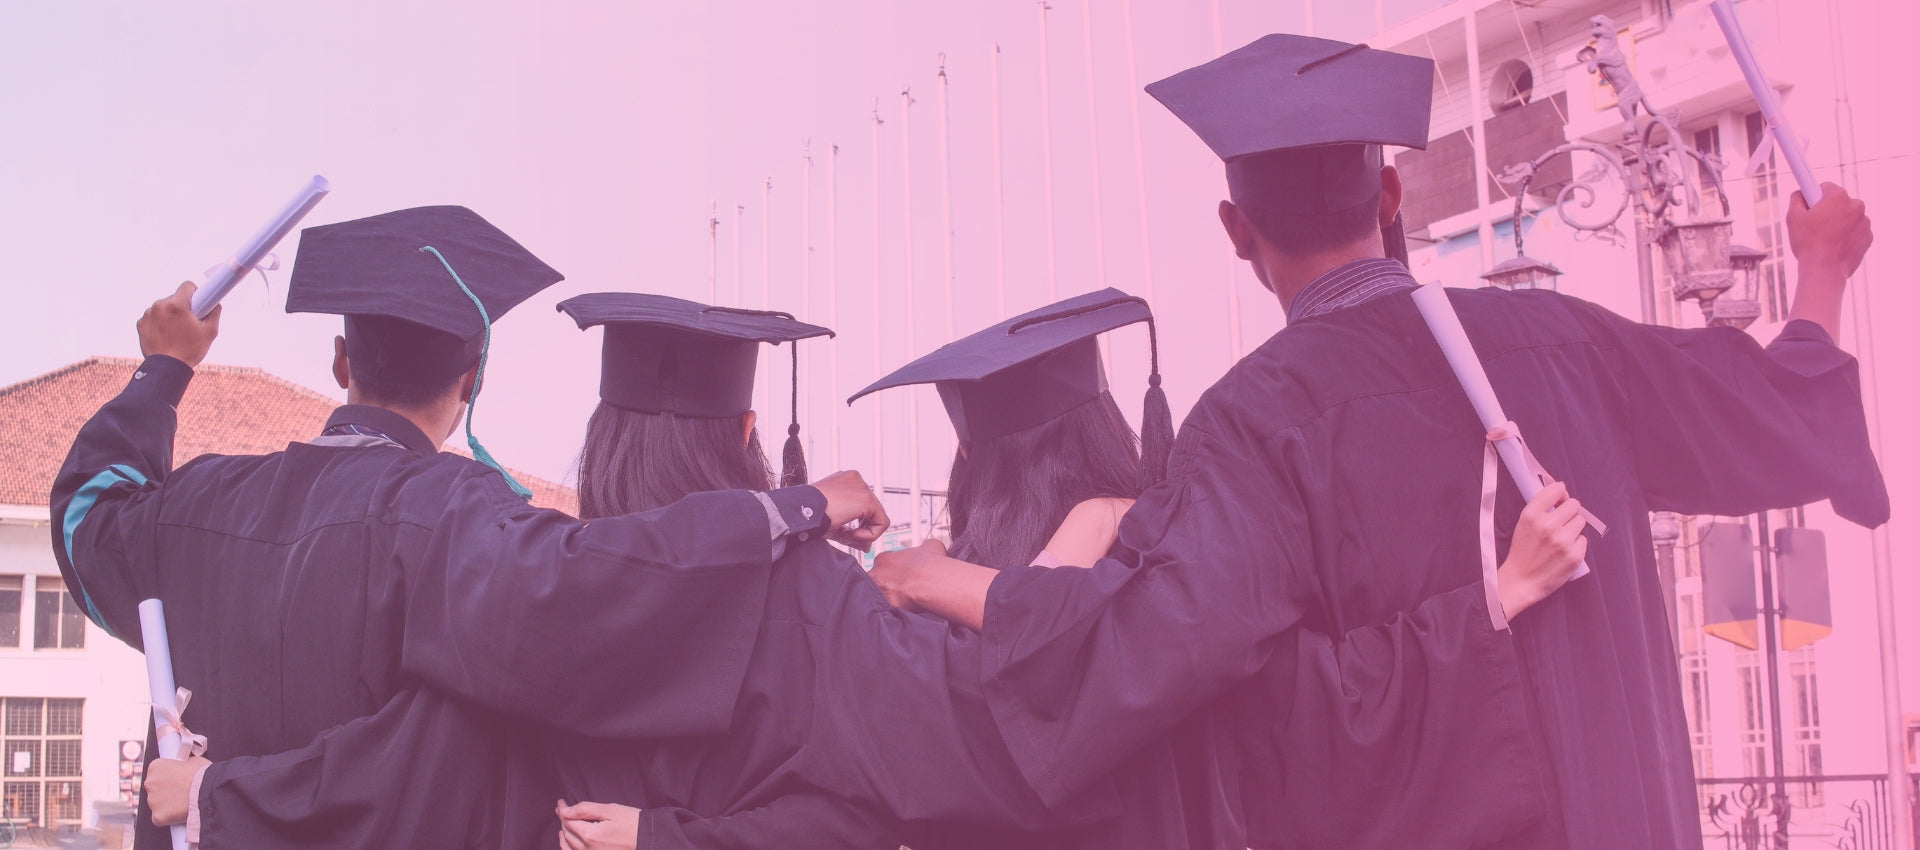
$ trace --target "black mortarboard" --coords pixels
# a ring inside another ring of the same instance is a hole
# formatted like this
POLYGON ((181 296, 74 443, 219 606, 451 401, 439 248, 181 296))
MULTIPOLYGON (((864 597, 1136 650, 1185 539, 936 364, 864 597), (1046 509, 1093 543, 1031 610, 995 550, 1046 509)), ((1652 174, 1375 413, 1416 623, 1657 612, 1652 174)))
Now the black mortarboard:
POLYGON ((358 377, 410 384, 436 383, 450 378, 476 363, 488 325, 534 294, 561 280, 563 276, 470 209, 433 205, 304 229, 288 286, 287 311, 346 315, 349 359, 358 377))
MULTIPOLYGON (((568 299, 558 305, 581 329, 605 325, 600 392, 603 402, 630 411, 700 418, 737 418, 750 410, 760 343, 783 344, 833 334, 830 329, 797 321, 789 314, 710 306, 672 297, 641 293, 609 292, 585 294, 568 299)), ((799 452, 796 398, 784 465, 783 483, 806 483, 804 461, 799 452)), ((794 356, 797 393, 797 345, 794 356)))
POLYGON ((1379 191, 1380 144, 1425 149, 1428 139, 1434 65, 1431 60, 1326 39, 1275 33, 1203 64, 1149 85, 1145 89, 1192 129, 1228 166, 1230 187, 1242 204, 1241 192, 1259 192, 1243 201, 1276 212, 1311 214, 1351 208, 1379 191))
POLYGON ((1381 145, 1425 149, 1428 139, 1434 65, 1431 60, 1332 40, 1274 33, 1208 62, 1146 86, 1146 90, 1189 126, 1225 162, 1230 196, 1236 205, 1284 214, 1311 215, 1338 212, 1368 202, 1380 192, 1381 145))
MULTIPOLYGON (((1107 381, 1096 341, 1098 334, 1139 322, 1147 322, 1153 352, 1147 417, 1143 425, 1143 443, 1148 441, 1146 432, 1163 424, 1170 442, 1171 425, 1159 379, 1153 315, 1144 300, 1110 288, 1065 300, 1022 315, 953 342, 902 367, 852 396, 848 403, 878 390, 914 384, 935 384, 961 443, 991 439, 1044 424, 1106 393, 1107 381)), ((1149 462, 1154 480, 1164 468, 1164 455, 1149 462)))
POLYGON ((288 287, 287 311, 345 315, 348 360, 355 380, 415 386, 446 382, 475 365, 480 365, 466 417, 466 436, 476 459, 497 470, 524 499, 532 494, 499 465, 472 434, 472 421, 484 373, 491 324, 515 306, 562 279, 562 275, 477 214, 459 205, 414 208, 304 229, 288 287))

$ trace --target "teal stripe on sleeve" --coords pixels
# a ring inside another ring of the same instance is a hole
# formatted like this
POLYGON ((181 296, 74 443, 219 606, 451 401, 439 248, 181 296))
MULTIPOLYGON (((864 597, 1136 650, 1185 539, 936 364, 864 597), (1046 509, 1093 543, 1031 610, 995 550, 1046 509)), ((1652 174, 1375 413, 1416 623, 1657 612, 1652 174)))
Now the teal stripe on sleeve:
MULTIPOLYGON (((75 532, 96 504, 100 494, 123 481, 144 486, 148 480, 139 470, 124 464, 115 464, 97 474, 83 485, 69 502, 63 520, 62 532, 69 563, 74 566, 73 573, 76 585, 80 584, 80 569, 74 556, 73 541, 75 532)), ((106 623, 82 585, 77 589, 90 618, 112 635, 112 630, 106 623)))

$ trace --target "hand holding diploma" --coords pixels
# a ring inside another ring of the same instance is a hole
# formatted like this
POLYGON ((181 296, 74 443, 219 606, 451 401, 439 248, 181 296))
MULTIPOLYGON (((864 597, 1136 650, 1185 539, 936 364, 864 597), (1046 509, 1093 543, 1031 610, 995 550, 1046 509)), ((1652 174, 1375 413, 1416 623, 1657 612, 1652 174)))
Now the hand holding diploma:
MULTIPOLYGON (((179 759, 184 746, 188 756, 198 756, 206 749, 206 738, 190 733, 180 715, 185 709, 190 693, 176 687, 162 600, 149 598, 138 604, 142 641, 148 671, 158 757, 165 759, 179 759)), ((185 825, 173 825, 171 829, 174 850, 187 850, 188 844, 185 825)))
POLYGON ((238 282, 268 259, 273 249, 319 202, 332 188, 324 176, 314 175, 286 206, 229 259, 213 267, 207 274, 207 279, 193 299, 192 310, 196 317, 206 319, 219 302, 238 282))
MULTIPOLYGON (((1517 428, 1507 417, 1443 287, 1436 282, 1418 287, 1413 298, 1487 433, 1490 445, 1514 481, 1523 499, 1531 503, 1544 487, 1553 481, 1526 447, 1517 428)), ((1487 559, 1488 573, 1493 571, 1491 547, 1491 478, 1489 474, 1483 495, 1483 558, 1487 559)), ((1600 533, 1605 534, 1606 525, 1583 510, 1582 517, 1600 533)), ((1591 571, 1583 559, 1573 572, 1572 579, 1581 577, 1591 571)))
POLYGON ((196 317, 190 308, 197 290, 193 282, 182 282, 173 295, 155 302, 136 323, 143 356, 166 355, 179 360, 191 367, 196 367, 203 361, 219 331, 220 308, 216 305, 204 318, 196 317))

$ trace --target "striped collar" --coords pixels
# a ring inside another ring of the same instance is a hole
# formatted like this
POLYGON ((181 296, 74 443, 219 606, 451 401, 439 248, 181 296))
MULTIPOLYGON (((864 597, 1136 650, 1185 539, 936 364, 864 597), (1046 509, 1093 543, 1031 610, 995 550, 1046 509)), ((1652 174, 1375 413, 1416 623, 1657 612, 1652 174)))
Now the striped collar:
POLYGON ((1367 258, 1352 261, 1321 275, 1301 290, 1287 307, 1288 322, 1292 323, 1355 306, 1381 296, 1417 287, 1417 283, 1406 268, 1396 260, 1388 258, 1367 258))

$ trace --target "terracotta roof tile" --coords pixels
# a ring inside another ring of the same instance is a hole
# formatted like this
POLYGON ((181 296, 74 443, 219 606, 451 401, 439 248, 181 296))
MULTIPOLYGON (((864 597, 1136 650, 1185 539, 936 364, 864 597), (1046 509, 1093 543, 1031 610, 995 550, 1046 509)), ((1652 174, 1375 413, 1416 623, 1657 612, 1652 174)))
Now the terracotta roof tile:
MULTIPOLYGON (((66 456, 74 436, 89 417, 123 388, 139 362, 128 358, 94 357, 0 390, 0 504, 45 506, 54 476, 66 456)), ((336 405, 337 401, 256 368, 202 364, 180 405, 180 424, 175 447, 175 465, 205 453, 260 454, 282 450, 289 443, 313 438, 336 405)), ((514 475, 535 492, 534 504, 574 513, 578 509, 575 490, 514 470, 514 475)))

